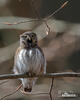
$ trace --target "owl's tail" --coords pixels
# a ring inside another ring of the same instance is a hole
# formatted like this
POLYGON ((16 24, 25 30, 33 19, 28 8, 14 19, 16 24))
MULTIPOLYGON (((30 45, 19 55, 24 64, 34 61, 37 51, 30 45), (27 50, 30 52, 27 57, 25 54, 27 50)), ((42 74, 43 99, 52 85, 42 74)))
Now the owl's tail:
POLYGON ((29 79, 23 78, 25 79, 22 78, 21 80, 23 85, 24 91, 27 92, 31 92, 32 91, 32 87, 35 85, 37 78, 27 78, 29 79))
POLYGON ((32 87, 25 87, 24 90, 26 92, 31 92, 32 91, 32 87))

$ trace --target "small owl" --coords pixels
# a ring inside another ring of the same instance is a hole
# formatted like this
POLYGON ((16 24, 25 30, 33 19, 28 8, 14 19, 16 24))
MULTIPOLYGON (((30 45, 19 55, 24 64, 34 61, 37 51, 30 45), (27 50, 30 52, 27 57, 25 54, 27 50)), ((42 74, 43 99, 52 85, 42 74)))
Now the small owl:
MULTIPOLYGON (((14 67, 13 70, 15 74, 19 74, 20 73, 24 74, 25 73, 29 73, 33 74, 34 73, 35 75, 44 74, 46 73, 46 62, 43 52, 39 46, 38 45, 37 37, 35 33, 31 32, 26 32, 20 35, 20 45, 16 52, 15 57, 14 63, 14 67)), ((22 82, 22 84, 25 92, 31 92, 33 84, 34 86, 35 84, 35 83, 37 79, 38 78, 22 78, 20 79, 22 82)))

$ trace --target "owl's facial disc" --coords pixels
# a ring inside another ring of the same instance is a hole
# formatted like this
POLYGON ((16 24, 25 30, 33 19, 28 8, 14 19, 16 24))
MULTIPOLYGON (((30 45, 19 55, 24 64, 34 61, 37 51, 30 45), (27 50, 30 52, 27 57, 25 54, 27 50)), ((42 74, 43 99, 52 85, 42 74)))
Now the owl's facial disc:
POLYGON ((27 42, 30 43, 32 42, 32 40, 29 35, 22 35, 21 37, 22 43, 26 44, 27 42))
POLYGON ((21 36, 21 40, 23 45, 26 47, 35 47, 37 44, 37 37, 35 33, 23 33, 21 36))

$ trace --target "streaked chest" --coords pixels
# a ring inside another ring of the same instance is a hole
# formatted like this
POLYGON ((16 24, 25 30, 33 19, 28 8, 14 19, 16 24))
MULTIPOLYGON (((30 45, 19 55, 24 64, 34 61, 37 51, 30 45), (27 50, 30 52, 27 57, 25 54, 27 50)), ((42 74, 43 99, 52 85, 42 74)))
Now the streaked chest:
POLYGON ((34 69, 35 70, 41 67, 41 63, 44 61, 42 61, 43 59, 42 54, 39 49, 29 49, 31 50, 22 49, 19 53, 17 59, 18 64, 17 62, 18 66, 20 66, 26 69, 27 67, 27 70, 32 69, 33 70, 34 69))
POLYGON ((29 50, 23 49, 19 52, 18 57, 19 60, 25 60, 23 59, 29 60, 34 59, 32 58, 37 59, 37 56, 39 59, 42 55, 41 52, 37 49, 31 49, 29 50))

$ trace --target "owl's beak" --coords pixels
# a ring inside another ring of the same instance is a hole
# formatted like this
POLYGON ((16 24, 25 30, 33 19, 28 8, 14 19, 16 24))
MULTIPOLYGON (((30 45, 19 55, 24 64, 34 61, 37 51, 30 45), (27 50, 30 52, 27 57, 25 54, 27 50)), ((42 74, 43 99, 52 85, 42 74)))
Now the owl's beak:
POLYGON ((27 38, 30 42, 31 40, 30 36, 28 36, 27 34, 27 38))

